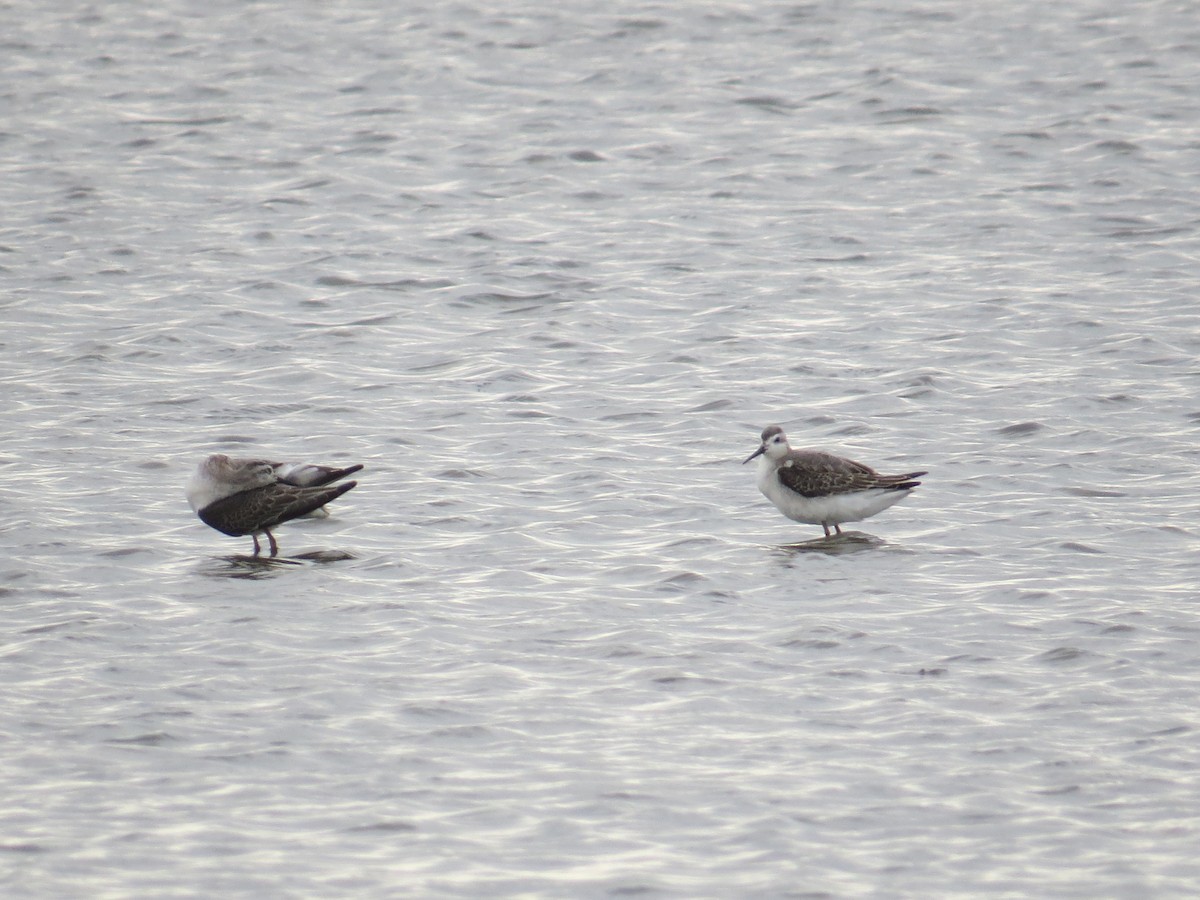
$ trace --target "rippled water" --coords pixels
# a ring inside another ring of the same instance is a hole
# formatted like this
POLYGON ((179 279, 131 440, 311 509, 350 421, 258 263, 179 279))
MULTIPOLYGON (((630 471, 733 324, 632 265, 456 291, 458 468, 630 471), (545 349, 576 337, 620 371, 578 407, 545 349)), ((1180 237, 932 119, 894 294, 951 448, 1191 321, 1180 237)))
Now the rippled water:
POLYGON ((0 880, 6 896, 839 897, 868 896, 1193 896, 1199 889, 1197 502, 1200 15, 1189 3, 954 4, 436 5, 180 3, 3 10, 2 346, 4 683, 0 880), (181 487, 195 461, 214 451, 367 466, 328 518, 279 528, 284 555, 328 550, 327 557, 260 565, 189 512, 181 487), (745 458, 768 423, 783 423, 796 444, 834 449, 889 471, 931 470, 910 499, 857 527, 871 539, 816 553, 797 545, 821 532, 786 520, 758 494, 745 458))

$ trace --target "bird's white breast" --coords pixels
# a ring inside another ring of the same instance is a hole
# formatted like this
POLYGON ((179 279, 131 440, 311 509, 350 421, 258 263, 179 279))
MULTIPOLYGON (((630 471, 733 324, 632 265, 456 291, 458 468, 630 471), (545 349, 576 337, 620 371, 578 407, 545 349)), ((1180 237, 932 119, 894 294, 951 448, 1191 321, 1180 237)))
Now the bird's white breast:
POLYGON ((783 514, 792 520, 808 524, 837 524, 862 520, 878 513, 894 504, 909 494, 908 490, 886 490, 877 488, 818 497, 806 497, 785 486, 779 478, 776 462, 764 457, 760 462, 757 481, 759 489, 783 514))
POLYGON ((231 490, 230 485, 220 483, 209 474, 204 463, 201 463, 188 479, 186 486, 186 494, 189 504, 194 512, 198 512, 217 501, 237 491, 231 490))

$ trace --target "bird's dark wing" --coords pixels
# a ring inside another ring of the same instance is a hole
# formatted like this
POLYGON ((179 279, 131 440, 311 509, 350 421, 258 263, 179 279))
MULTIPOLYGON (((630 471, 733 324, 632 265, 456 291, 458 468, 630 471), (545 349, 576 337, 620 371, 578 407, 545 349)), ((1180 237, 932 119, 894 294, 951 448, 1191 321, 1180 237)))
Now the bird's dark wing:
POLYGON ((819 451, 795 451, 777 470, 778 477, 784 486, 807 498, 835 495, 871 489, 904 490, 916 487, 919 483, 911 479, 927 473, 920 472, 894 476, 881 475, 868 465, 819 451))
POLYGON ((215 529, 231 536, 253 534, 306 514, 330 502, 356 486, 357 482, 351 481, 331 487, 297 487, 283 482, 279 482, 239 493, 219 500, 199 511, 200 519, 215 529))

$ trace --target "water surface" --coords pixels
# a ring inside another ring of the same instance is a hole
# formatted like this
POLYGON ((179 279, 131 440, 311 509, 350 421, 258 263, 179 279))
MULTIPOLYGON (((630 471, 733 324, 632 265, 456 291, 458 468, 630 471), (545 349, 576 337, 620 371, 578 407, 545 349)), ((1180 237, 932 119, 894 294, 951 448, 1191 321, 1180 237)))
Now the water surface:
POLYGON ((959 4, 469 5, 128 4, 5 11, 0 253, 5 277, 0 363, 5 704, 0 882, 7 896, 836 897, 877 896, 1192 896, 1200 888, 1196 692, 1198 282, 1200 17, 1186 4, 1150 3, 1127 9, 1075 0, 969 9, 959 4), (250 542, 206 529, 186 507, 182 482, 201 456, 216 452, 366 465, 329 519, 285 525, 277 534, 290 563, 247 563, 250 542), (766 424, 782 423, 796 444, 834 450, 888 471, 931 471, 912 498, 855 528, 867 537, 850 552, 809 551, 820 529, 788 522, 757 493, 747 455, 766 424))

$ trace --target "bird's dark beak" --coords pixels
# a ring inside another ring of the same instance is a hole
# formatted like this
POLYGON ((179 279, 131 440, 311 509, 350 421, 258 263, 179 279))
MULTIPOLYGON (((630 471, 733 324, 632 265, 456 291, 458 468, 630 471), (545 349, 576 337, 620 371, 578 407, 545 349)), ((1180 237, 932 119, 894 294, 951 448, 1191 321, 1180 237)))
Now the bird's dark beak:
POLYGON ((763 444, 755 451, 743 461, 743 465, 747 463, 753 459, 764 453, 766 449, 765 444, 763 444))

